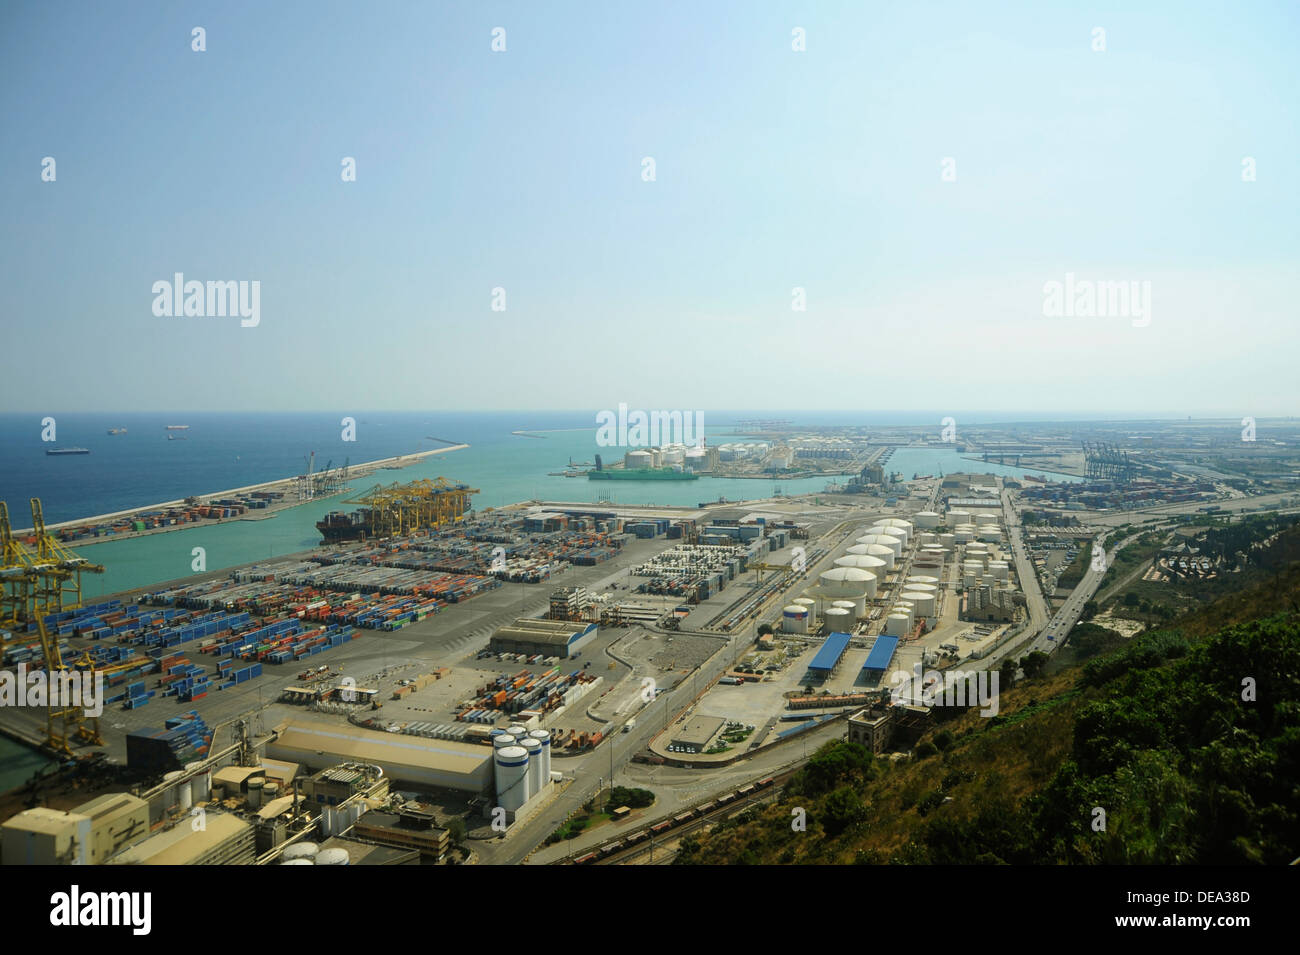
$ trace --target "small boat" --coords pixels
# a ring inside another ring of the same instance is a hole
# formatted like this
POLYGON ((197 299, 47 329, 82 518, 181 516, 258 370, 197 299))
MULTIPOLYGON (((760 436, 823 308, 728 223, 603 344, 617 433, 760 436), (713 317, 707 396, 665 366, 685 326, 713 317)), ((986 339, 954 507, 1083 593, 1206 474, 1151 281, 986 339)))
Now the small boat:
POLYGON ((123 427, 124 428, 116 428, 108 429, 107 433, 110 435, 116 435, 123 434, 127 433, 127 428, 123 427))

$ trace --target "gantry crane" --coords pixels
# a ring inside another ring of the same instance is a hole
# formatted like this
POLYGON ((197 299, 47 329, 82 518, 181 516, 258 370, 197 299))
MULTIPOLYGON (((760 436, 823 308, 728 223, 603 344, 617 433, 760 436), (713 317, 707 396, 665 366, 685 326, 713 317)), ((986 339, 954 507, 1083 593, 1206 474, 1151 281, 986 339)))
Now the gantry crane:
MULTIPOLYGON (((103 573, 105 568, 78 556, 47 531, 39 498, 30 500, 35 546, 29 549, 13 538, 6 504, 0 501, 0 541, 4 548, 4 563, 0 578, 4 586, 4 613, 18 635, 35 625, 45 665, 47 685, 47 747, 58 753, 71 756, 71 738, 96 745, 103 745, 97 718, 86 717, 83 708, 64 706, 65 698, 56 699, 55 687, 61 683, 66 687, 69 666, 63 661, 56 633, 51 635, 46 623, 46 617, 80 606, 82 593, 81 573, 103 573)), ((86 653, 74 664, 83 684, 87 680, 94 681, 96 672, 90 654, 86 653)))
POLYGON ((470 509, 470 496, 480 492, 464 483, 452 483, 443 477, 435 479, 422 479, 406 484, 376 485, 362 495, 347 502, 362 505, 366 508, 371 537, 404 536, 425 528, 440 528, 459 519, 470 509))

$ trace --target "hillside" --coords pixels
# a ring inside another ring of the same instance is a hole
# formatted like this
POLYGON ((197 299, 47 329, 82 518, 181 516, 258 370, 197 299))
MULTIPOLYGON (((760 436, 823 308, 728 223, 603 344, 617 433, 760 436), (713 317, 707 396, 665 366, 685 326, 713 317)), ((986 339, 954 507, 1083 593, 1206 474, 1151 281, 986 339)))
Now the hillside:
POLYGON ((845 740, 824 746, 795 778, 779 804, 748 813, 684 844, 678 864, 1014 863, 1284 864, 1300 853, 1300 601, 1300 566, 1280 567, 1275 557, 1295 547, 1297 529, 1289 528, 1263 548, 1250 585, 1085 663, 1003 689, 999 716, 987 720, 970 710, 934 728, 908 758, 876 757, 845 740), (791 829, 796 809, 806 810, 806 832, 791 829), (1254 680, 1254 700, 1243 700, 1243 680, 1254 680))

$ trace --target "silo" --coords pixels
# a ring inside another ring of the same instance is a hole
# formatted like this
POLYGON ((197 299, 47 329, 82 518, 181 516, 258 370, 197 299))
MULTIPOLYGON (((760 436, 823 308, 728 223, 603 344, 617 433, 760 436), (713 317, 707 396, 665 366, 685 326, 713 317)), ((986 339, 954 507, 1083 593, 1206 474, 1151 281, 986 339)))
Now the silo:
POLYGON ((541 744, 542 776, 543 783, 549 782, 551 770, 551 739, 549 730, 539 730, 530 731, 530 737, 537 740, 541 744))
POLYGON ((543 767, 541 754, 542 748, 541 742, 527 735, 520 742, 527 752, 529 757, 528 768, 529 792, 535 794, 540 792, 544 782, 548 777, 543 775, 543 767))
POLYGON ((309 841, 300 841, 287 846, 280 858, 286 863, 295 860, 305 859, 309 861, 317 855, 319 848, 317 843, 309 841))
POLYGON ((192 780, 186 780, 177 786, 177 794, 178 806, 183 812, 187 812, 191 809, 193 804, 192 793, 192 780))
POLYGON ((521 740, 526 736, 528 731, 525 726, 518 724, 512 724, 507 729, 507 733, 512 736, 517 740, 521 740))
POLYGON ((249 808, 254 809, 260 808, 262 804, 263 788, 265 784, 265 777, 260 776, 251 778, 247 781, 247 804, 249 808))
POLYGON ((909 631, 909 624, 908 617, 904 614, 891 614, 885 619, 885 635, 900 637, 905 636, 909 631))
POLYGON ((318 851, 313 864, 320 866, 331 865, 346 865, 350 864, 350 857, 348 851, 342 848, 329 848, 318 851))
POLYGON ((164 776, 164 782, 173 784, 164 792, 163 801, 165 808, 173 808, 178 804, 179 794, 178 786, 174 783, 184 774, 181 770, 167 772, 164 776))
POLYGON ((783 610, 782 629, 784 633, 808 633, 808 621, 811 614, 807 607, 797 604, 787 605, 783 610))
POLYGON ((931 511, 922 511, 914 515, 917 527, 927 530, 937 528, 941 520, 939 513, 931 511))
POLYGON ((524 747, 515 745, 494 750, 497 805, 509 811, 518 811, 529 798, 528 753, 524 747))
MULTIPOLYGON (((207 802, 211 797, 211 770, 204 770, 191 778, 192 800, 197 803, 207 802)), ((204 765, 203 761, 195 761, 185 765, 185 771, 192 771, 197 770, 204 765)))
POLYGON ((494 750, 516 745, 517 741, 515 737, 507 732, 493 737, 493 742, 494 750))

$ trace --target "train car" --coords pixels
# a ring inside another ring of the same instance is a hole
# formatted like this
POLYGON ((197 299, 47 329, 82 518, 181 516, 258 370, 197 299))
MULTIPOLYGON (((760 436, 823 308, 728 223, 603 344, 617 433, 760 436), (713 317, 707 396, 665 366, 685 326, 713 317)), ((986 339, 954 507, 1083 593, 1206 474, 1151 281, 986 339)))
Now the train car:
POLYGON ((703 816, 708 814, 718 807, 715 802, 708 802, 697 807, 696 811, 698 815, 703 816))
POLYGON ((756 790, 756 786, 752 783, 741 788, 737 791, 737 795, 742 798, 752 795, 756 790))
POLYGON ((733 792, 719 797, 717 801, 718 805, 724 805, 736 799, 737 794, 733 792))
POLYGON ((597 855, 595 852, 591 852, 574 860, 574 865, 588 865, 594 863, 597 859, 597 855))
POLYGON ((773 785, 775 780, 771 777, 769 777, 760 781, 756 784, 758 788, 765 788, 769 787, 773 785))
POLYGON ((674 817, 673 821, 674 825, 680 825, 691 820, 696 816, 697 812, 696 810, 691 810, 674 817))
POLYGON ((603 858, 614 854, 624 848, 624 843, 621 841, 617 841, 606 845, 599 850, 599 855, 603 858))
POLYGON ((626 839, 627 845, 634 845, 647 839, 649 834, 647 830, 640 830, 628 836, 626 839))
POLYGON ((651 827, 650 832, 656 835, 662 834, 674 826, 674 820, 667 820, 651 827))

